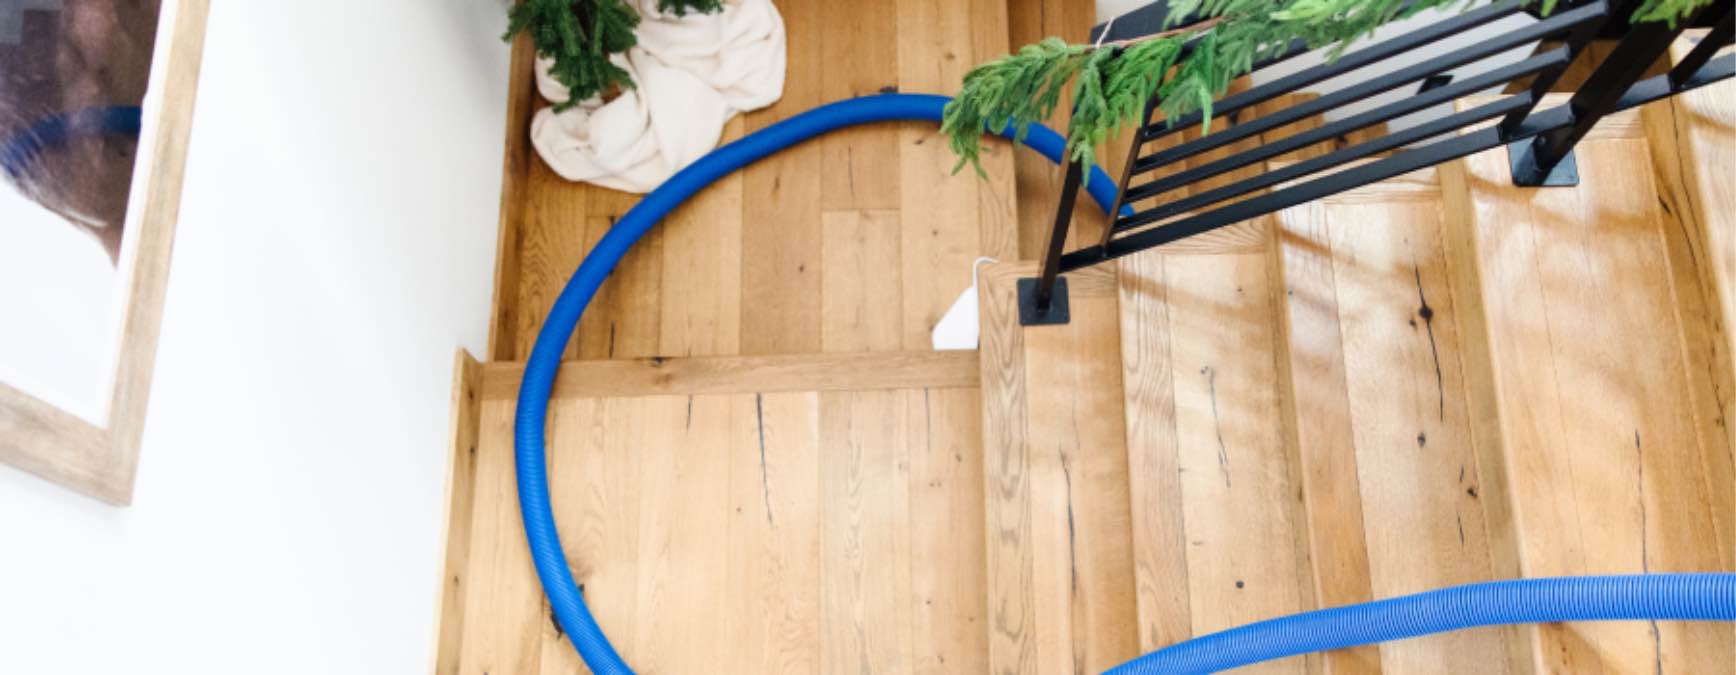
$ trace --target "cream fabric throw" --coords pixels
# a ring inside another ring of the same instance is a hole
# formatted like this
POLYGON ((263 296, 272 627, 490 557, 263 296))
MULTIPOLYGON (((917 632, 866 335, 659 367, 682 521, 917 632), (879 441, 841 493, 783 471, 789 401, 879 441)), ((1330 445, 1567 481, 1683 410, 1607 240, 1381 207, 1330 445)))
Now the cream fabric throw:
MULTIPOLYGON (((658 11, 657 0, 625 0, 643 16, 636 32, 638 45, 613 59, 629 73, 637 86, 606 103, 595 97, 557 114, 551 106, 536 113, 530 129, 532 144, 548 165, 565 178, 636 193, 645 193, 716 146, 725 122, 738 113, 767 106, 781 97, 786 67, 785 34, 781 16, 769 0, 726 0, 723 11, 709 15, 689 12, 684 18, 658 11)), ((540 94, 553 103, 568 100, 568 90, 546 73, 551 61, 538 59, 537 83, 540 94)))

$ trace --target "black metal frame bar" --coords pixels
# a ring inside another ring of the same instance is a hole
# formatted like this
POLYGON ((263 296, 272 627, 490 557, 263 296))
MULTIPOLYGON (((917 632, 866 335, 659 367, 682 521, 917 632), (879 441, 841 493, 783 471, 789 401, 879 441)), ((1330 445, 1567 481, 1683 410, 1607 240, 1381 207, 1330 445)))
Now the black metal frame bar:
MULTIPOLYGON (((1565 62, 1568 56, 1567 49, 1558 49, 1482 74, 1432 89, 1418 96, 1406 98, 1305 132, 1191 169, 1130 188, 1127 192, 1127 202, 1138 202, 1253 163, 1279 156, 1408 114, 1518 79, 1565 62)), ((1118 218, 1116 229, 1126 229, 1118 218)))
MULTIPOLYGON (((1393 56, 1500 19, 1520 11, 1523 3, 1518 0, 1508 0, 1469 12, 1400 37, 1349 53, 1332 63, 1305 70, 1252 89, 1228 96, 1213 106, 1212 115, 1216 117, 1227 116, 1293 91, 1346 73, 1393 56)), ((1203 116, 1197 112, 1179 118, 1172 123, 1160 127, 1149 125, 1137 136, 1135 146, 1158 139, 1185 128, 1201 124, 1203 116)))
MULTIPOLYGON (((1154 95, 1146 103, 1141 119, 1141 131, 1135 134, 1135 141, 1131 144, 1127 160, 1124 164, 1115 200, 1109 213, 1117 215, 1128 202, 1126 188, 1132 178, 1134 166, 1141 146, 1145 128, 1153 124, 1153 117, 1161 100, 1154 95)), ((1281 53, 1253 63, 1252 71, 1278 64, 1310 51, 1305 41, 1298 40, 1291 42, 1281 53)), ((1184 47, 1183 53, 1189 52, 1197 42, 1190 42, 1184 47)), ((1105 241, 1111 233, 1106 230, 1105 241)))
MULTIPOLYGON (((1487 127, 1299 184, 1158 227, 1146 229, 1112 241, 1108 247, 1097 246, 1062 255, 1058 271, 1064 273, 1210 231, 1293 206, 1431 166, 1571 125, 1574 119, 1567 104, 1535 112, 1512 137, 1505 134, 1499 125, 1487 127)), ((1700 72, 1680 85, 1672 86, 1667 73, 1640 81, 1623 94, 1611 111, 1621 111, 1736 76, 1736 55, 1727 55, 1709 62, 1700 72)), ((1529 104, 1529 93, 1520 93, 1453 116, 1457 125, 1441 124, 1437 127, 1463 128, 1471 116, 1491 119, 1511 111, 1506 107, 1529 104)), ((1260 179, 1274 184, 1329 167, 1328 156, 1262 175, 1260 179), (1309 170, 1298 170, 1309 164, 1317 164, 1309 170)), ((1359 149, 1360 145, 1340 152, 1359 149)))
MULTIPOLYGON (((1707 8, 1697 20, 1716 12, 1714 29, 1667 74, 1641 79, 1646 69, 1667 51, 1683 28, 1651 22, 1627 27, 1616 49, 1565 104, 1538 111, 1538 104, 1601 29, 1630 14, 1641 0, 1591 0, 1488 40, 1387 74, 1373 76, 1333 93, 1143 156, 1144 144, 1203 121, 1200 112, 1184 116, 1170 124, 1151 120, 1160 103, 1155 96, 1146 103, 1142 124, 1131 143, 1108 227, 1099 243, 1067 253, 1066 239, 1085 167, 1070 161, 1039 277, 1020 281, 1020 320, 1025 323, 1066 323, 1066 291, 1060 274, 1200 234, 1303 203, 1503 145, 1510 147, 1517 184, 1559 184, 1562 169, 1570 167, 1572 147, 1604 116, 1736 75, 1736 55, 1717 57, 1716 52, 1733 41, 1731 0, 1707 8), (1134 177, 1423 79, 1525 44, 1563 35, 1564 46, 1479 75, 1426 90, 1410 97, 1130 187, 1134 177), (1142 202, 1258 162, 1277 157, 1532 75, 1529 89, 1454 114, 1248 178, 1123 215, 1126 204, 1142 202), (1368 162, 1363 160, 1396 149, 1398 153, 1368 162)), ((1258 104, 1519 12, 1522 0, 1506 0, 1448 19, 1320 65, 1229 96, 1214 106, 1211 117, 1229 117, 1258 104)), ((1255 67, 1263 67, 1307 51, 1294 44, 1255 67)))
POLYGON ((1609 17, 1620 16, 1624 17, 1634 9, 1635 0, 1611 0, 1615 4, 1608 8, 1607 16, 1598 21, 1579 24, 1565 34, 1565 47, 1569 52, 1569 63, 1563 64, 1558 68, 1543 72, 1532 82, 1529 91, 1532 96, 1532 106, 1509 114, 1502 122, 1504 132, 1510 134, 1517 132, 1520 126, 1542 100, 1545 94, 1549 93, 1567 71, 1573 60, 1578 58, 1609 21, 1609 17))
POLYGON ((1130 220, 1118 232, 1132 229, 1312 174, 1317 173, 1436 136, 1521 108, 1531 103, 1528 94, 1519 94, 1380 138, 1228 185, 1203 192, 1141 213, 1130 220))
POLYGON ((1724 12, 1716 25, 1690 52, 1684 59, 1673 67, 1668 75, 1672 86, 1678 86, 1690 80, 1721 48, 1732 43, 1733 35, 1736 31, 1736 4, 1724 6, 1724 12))
MULTIPOLYGON (((1316 99, 1164 150, 1137 161, 1135 173, 1142 173, 1293 123, 1338 107, 1384 93, 1435 74, 1458 67, 1543 38, 1567 28, 1600 20, 1603 15, 1603 1, 1599 0, 1589 5, 1564 12, 1532 25, 1442 56, 1373 78, 1316 99)), ((1446 33, 1429 40, 1413 40, 1415 33, 1396 40, 1404 44, 1395 53, 1416 49, 1463 30, 1446 33)), ((1350 60, 1348 56, 1324 70, 1336 70, 1350 60)), ((1286 89, 1275 95, 1290 93, 1294 89, 1286 89)))
POLYGON ((1539 186, 1549 182, 1552 172, 1566 159, 1573 148, 1604 116, 1615 111, 1618 103, 1627 92, 1660 57, 1667 54, 1670 45, 1684 28, 1657 22, 1633 24, 1606 60, 1598 66, 1571 98, 1567 106, 1573 122, 1538 134, 1523 150, 1524 155, 1514 160, 1514 180, 1518 185, 1539 186))

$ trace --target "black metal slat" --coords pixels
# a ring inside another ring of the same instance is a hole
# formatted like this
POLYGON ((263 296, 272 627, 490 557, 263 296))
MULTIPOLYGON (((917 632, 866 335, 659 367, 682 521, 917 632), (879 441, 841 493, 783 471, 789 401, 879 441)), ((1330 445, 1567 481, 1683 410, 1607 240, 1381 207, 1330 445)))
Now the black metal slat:
MULTIPOLYGON (((1568 104, 1532 113, 1518 128, 1507 133, 1502 125, 1491 126, 1254 198, 1169 224, 1124 236, 1109 243, 1064 254, 1059 261, 1059 271, 1067 272, 1185 238, 1344 191, 1572 125, 1575 121, 1568 104)), ((1611 111, 1626 110, 1680 93, 1736 77, 1736 54, 1714 58, 1684 82, 1673 84, 1668 73, 1637 82, 1619 97, 1611 111)), ((1276 176, 1274 184, 1350 160, 1332 158, 1381 142, 1377 140, 1258 177, 1263 180, 1276 176), (1301 172, 1311 162, 1321 165, 1301 172)), ((1501 104, 1526 106, 1530 101, 1529 93, 1521 93, 1439 121, 1452 121, 1447 130, 1468 125, 1461 117, 1475 113, 1486 120, 1506 113, 1501 104)), ((1402 132, 1380 140, 1396 139, 1402 132)), ((1408 131, 1424 130, 1427 124, 1408 131)))
MULTIPOLYGON (((1126 161, 1123 164, 1123 171, 1118 183, 1118 187, 1113 205, 1107 212, 1111 223, 1119 215, 1124 205, 1128 203, 1127 196, 1127 187, 1132 178, 1132 166, 1139 150, 1140 145, 1137 141, 1131 144, 1126 161)), ((1158 104, 1158 99, 1155 95, 1147 99, 1142 118, 1147 124, 1158 104)), ((1113 233, 1113 227, 1105 227, 1101 242, 1106 243, 1113 233)), ((1071 208, 1066 212, 1057 214, 1058 221, 1062 218, 1071 218, 1071 208)))
MULTIPOLYGON (((1138 232, 1116 239, 1102 249, 1095 247, 1064 255, 1060 262, 1061 271, 1065 272, 1214 230, 1276 211, 1502 145, 1504 141, 1498 126, 1491 126, 1306 182, 1159 227, 1138 232)), ((1567 125, 1571 120, 1563 108, 1554 108, 1532 115, 1540 127, 1530 133, 1535 134, 1548 125, 1567 125)), ((1521 103, 1528 102, 1527 94, 1517 94, 1502 101, 1521 103)))
MULTIPOLYGON (((1508 0, 1462 14, 1397 38, 1346 54, 1335 62, 1308 69, 1224 98, 1213 106, 1213 117, 1228 115, 1287 93, 1415 48, 1520 12, 1523 2, 1508 0)), ((1196 112, 1183 117, 1171 124, 1149 125, 1140 132, 1141 142, 1155 139, 1202 122, 1202 115, 1196 112)))
MULTIPOLYGON (((1396 71, 1379 76, 1274 114, 1184 143, 1139 159, 1133 171, 1135 175, 1289 124, 1343 105, 1364 99, 1422 79, 1430 75, 1482 59, 1578 25, 1602 19, 1606 4, 1600 0, 1585 6, 1557 14, 1547 19, 1476 44, 1396 71)), ((1347 57, 1336 64, 1321 66, 1323 70, 1342 72, 1339 66, 1351 60, 1347 57)), ((1420 47, 1427 42, 1411 45, 1407 48, 1420 47)))
POLYGON ((1675 83, 1668 73, 1642 80, 1627 90, 1614 107, 1615 111, 1625 110, 1724 80, 1736 77, 1736 54, 1728 54, 1714 59, 1698 69, 1684 81, 1675 83))
POLYGON ((1634 24, 1610 54, 1575 92, 1567 104, 1572 116, 1572 123, 1541 134, 1523 148, 1524 155, 1515 163, 1514 182, 1521 185, 1543 185, 1552 171, 1601 118, 1615 110, 1620 100, 1660 56, 1667 54, 1669 46, 1683 29, 1680 25, 1672 27, 1662 21, 1634 24))
POLYGON ((1418 96, 1409 97, 1354 116, 1251 149, 1248 151, 1128 189, 1123 202, 1136 202, 1260 161, 1285 154, 1380 123, 1520 78, 1563 63, 1569 57, 1566 49, 1557 49, 1482 74, 1430 90, 1418 96))
MULTIPOLYGON (((1199 208, 1326 170, 1388 150, 1431 138, 1527 106, 1530 102, 1527 94, 1512 96, 1338 151, 1179 200, 1118 220, 1113 227, 1118 231, 1133 229, 1199 208)), ((1202 214, 1194 218, 1217 213, 1220 209, 1202 214)), ((1169 230, 1170 224, 1156 229, 1169 230)))
MULTIPOLYGON (((1133 177, 1132 170, 1145 139, 1144 133, 1135 133, 1129 147, 1121 176, 1118 182, 1117 197, 1108 213, 1112 219, 1119 214, 1126 203, 1127 188, 1133 177)), ((1306 41, 1298 39, 1288 44, 1283 52, 1254 63, 1251 70, 1256 70, 1285 61, 1310 51, 1306 41)), ((1159 98, 1154 94, 1147 100, 1141 119, 1140 129, 1152 124, 1152 116, 1159 104, 1159 98)), ((1105 226, 1100 243, 1106 244, 1114 232, 1113 228, 1105 226)), ((1184 53, 1190 50, 1195 43, 1191 42, 1184 47, 1184 53)), ((1057 219, 1070 217, 1070 209, 1066 215, 1058 214, 1057 219)))
POLYGON ((1688 81, 1722 48, 1730 44, 1736 31, 1736 4, 1727 4, 1722 17, 1716 25, 1689 53, 1684 59, 1673 67, 1669 73, 1672 86, 1688 81))
POLYGON ((1638 0, 1608 0, 1606 14, 1601 20, 1582 23, 1566 33, 1564 46, 1569 50, 1569 62, 1558 68, 1541 73, 1531 82, 1529 90, 1533 98, 1532 106, 1509 114, 1502 122, 1502 128, 1510 134, 1518 128, 1555 85, 1585 48, 1607 25, 1619 20, 1625 22, 1626 17, 1632 14, 1638 0))

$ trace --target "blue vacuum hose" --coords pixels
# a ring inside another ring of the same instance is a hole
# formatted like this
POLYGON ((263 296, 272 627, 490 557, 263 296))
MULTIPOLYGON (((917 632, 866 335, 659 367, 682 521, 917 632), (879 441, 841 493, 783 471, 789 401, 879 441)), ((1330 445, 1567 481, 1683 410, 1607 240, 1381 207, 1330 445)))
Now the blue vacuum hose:
MULTIPOLYGON (((835 129, 874 122, 904 120, 939 121, 949 97, 917 94, 887 94, 850 99, 828 104, 794 116, 718 148, 672 176, 623 215, 590 252, 558 296, 541 329, 525 366, 516 413, 516 465, 521 515, 535 567, 557 621, 595 675, 627 675, 632 672, 599 629, 571 575, 553 517, 546 469, 544 432, 549 398, 562 354, 581 315, 604 280, 633 245, 669 212, 716 180, 777 151, 835 129)), ((1022 142, 1058 163, 1063 155, 1065 139, 1041 125, 1032 125, 1022 142)), ((1087 190, 1104 211, 1114 207, 1115 181, 1095 166, 1087 190)))
POLYGON ((1303 613, 1250 624, 1182 642, 1137 658, 1107 672, 1111 675, 1168 675, 1210 673, 1295 655, 1358 646, 1480 626, 1598 620, 1736 620, 1736 574, 1710 573, 1706 574, 1655 574, 1526 579, 1471 584, 1367 603, 1303 613))
MULTIPOLYGON (((630 248, 665 215, 715 180, 781 149, 835 129, 874 122, 900 120, 939 121, 948 98, 936 95, 890 94, 843 100, 797 115, 710 152, 649 193, 611 228, 583 261, 552 306, 525 366, 516 412, 515 456, 521 515, 535 567, 555 617, 587 665, 596 675, 628 675, 632 673, 597 625, 573 579, 557 533, 547 480, 544 433, 549 399, 562 354, 579 319, 599 287, 630 248)), ((1209 672, 1281 657, 1480 625, 1545 621, 1617 619, 1736 619, 1736 575, 1711 574, 1526 580, 1472 585, 1360 605, 1324 610, 1262 622, 1177 644, 1120 666, 1113 673, 1182 673, 1209 672)), ((1059 164, 1065 140, 1051 130, 1034 124, 1023 142, 1059 164)), ((1115 182, 1095 166, 1086 190, 1105 211, 1113 207, 1115 182)))

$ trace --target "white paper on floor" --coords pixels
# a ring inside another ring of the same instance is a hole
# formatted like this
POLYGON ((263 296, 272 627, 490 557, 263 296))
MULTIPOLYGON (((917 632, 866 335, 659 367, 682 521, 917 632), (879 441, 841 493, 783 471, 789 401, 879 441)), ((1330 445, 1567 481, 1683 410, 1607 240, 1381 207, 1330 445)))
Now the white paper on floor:
POLYGON ((956 300, 936 325, 932 333, 932 345, 935 350, 971 350, 978 348, 980 328, 979 322, 978 273, 981 263, 997 261, 993 258, 982 257, 975 260, 972 265, 972 284, 956 300))

